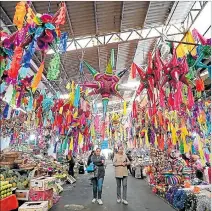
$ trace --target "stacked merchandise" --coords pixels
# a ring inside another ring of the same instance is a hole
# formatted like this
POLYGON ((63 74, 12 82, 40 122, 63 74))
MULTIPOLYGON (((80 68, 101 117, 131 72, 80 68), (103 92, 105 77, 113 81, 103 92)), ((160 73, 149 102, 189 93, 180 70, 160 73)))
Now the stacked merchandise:
POLYGON ((32 179, 30 182, 29 197, 29 201, 48 201, 48 208, 50 209, 53 205, 54 201, 53 200, 53 192, 54 194, 53 188, 55 185, 55 178, 51 177, 39 177, 41 178, 32 179))
MULTIPOLYGON (((146 168, 147 174, 148 182, 152 187, 152 191, 159 196, 168 202, 170 205, 179 210, 184 210, 188 211, 192 210, 197 211, 201 210, 201 206, 204 206, 205 210, 210 210, 210 180, 206 181, 203 180, 203 176, 196 166, 199 164, 199 160, 194 156, 190 159, 186 158, 183 156, 179 157, 175 151, 172 151, 169 155, 167 152, 151 147, 150 154, 152 160, 152 164, 146 168)), ((205 167, 206 170, 210 169, 210 167, 205 167)))

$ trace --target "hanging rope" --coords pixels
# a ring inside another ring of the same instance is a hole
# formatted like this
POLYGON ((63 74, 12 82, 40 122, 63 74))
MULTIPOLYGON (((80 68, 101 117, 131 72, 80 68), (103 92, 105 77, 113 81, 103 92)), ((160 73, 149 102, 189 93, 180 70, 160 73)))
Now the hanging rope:
POLYGON ((49 1, 48 6, 48 13, 50 13, 51 3, 51 1, 49 1))

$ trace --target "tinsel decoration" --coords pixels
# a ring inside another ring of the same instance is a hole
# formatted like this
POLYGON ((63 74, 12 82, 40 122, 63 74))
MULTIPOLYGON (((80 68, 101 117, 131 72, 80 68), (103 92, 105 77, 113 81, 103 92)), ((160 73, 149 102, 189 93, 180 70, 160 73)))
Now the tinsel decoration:
POLYGON ((42 78, 42 74, 44 69, 44 62, 42 62, 38 70, 36 75, 34 76, 33 81, 31 85, 32 91, 35 92, 42 78))
POLYGON ((33 107, 33 97, 32 93, 31 93, 28 103, 27 109, 25 109, 29 112, 32 111, 33 107))
POLYGON ((179 209, 180 210, 184 209, 187 197, 187 195, 185 191, 183 190, 179 190, 175 193, 173 201, 173 205, 174 207, 179 209))
POLYGON ((11 64, 10 69, 8 71, 8 76, 13 79, 16 79, 18 75, 18 72, 21 66, 21 62, 23 54, 23 48, 21 47, 16 47, 14 51, 14 53, 11 64))
POLYGON ((133 62, 131 66, 131 75, 132 79, 136 78, 136 71, 137 73, 136 69, 137 71, 135 63, 133 62))
POLYGON ((3 113, 3 117, 5 120, 8 116, 9 108, 10 107, 9 104, 7 104, 4 109, 3 113))
POLYGON ((209 39, 207 39, 196 30, 198 29, 193 29, 192 32, 192 34, 196 40, 200 42, 202 45, 211 45, 211 38, 209 39))
POLYGON ((127 113, 127 103, 128 102, 124 101, 123 106, 123 114, 126 115, 127 113))
POLYGON ((2 82, 0 86, 0 94, 4 92, 6 88, 6 83, 4 82, 2 82))
POLYGON ((205 58, 210 58, 211 54, 211 46, 202 46, 202 48, 201 49, 203 54, 205 58))
POLYGON ((137 118, 137 106, 136 101, 133 101, 132 110, 132 112, 133 118, 137 118))
POLYGON ((65 32, 64 34, 63 32, 60 38, 60 41, 59 48, 62 53, 65 53, 67 49, 67 43, 68 37, 68 33, 65 32))
POLYGON ((80 94, 80 87, 78 86, 76 86, 74 98, 74 105, 73 103, 74 107, 78 107, 79 106, 80 94))
POLYGON ((188 108, 191 109, 193 107, 194 103, 194 99, 191 87, 188 87, 188 108))
POLYGON ((32 58, 34 54, 36 49, 35 50, 37 38, 41 36, 44 30, 42 27, 38 27, 34 33, 34 37, 33 39, 29 45, 23 57, 23 58, 22 62, 24 67, 27 68, 31 67, 30 66, 30 63, 32 58))
POLYGON ((25 78, 27 76, 29 68, 22 67, 19 72, 19 77, 21 78, 25 78))
POLYGON ((193 67, 195 64, 195 60, 191 54, 189 53, 187 56, 187 62, 189 67, 193 67))
POLYGON ((24 18, 26 14, 26 3, 24 2, 19 2, 18 4, 17 2, 15 14, 14 17, 13 22, 17 27, 19 31, 23 26, 24 20, 24 18))
POLYGON ((48 116, 48 118, 53 125, 54 119, 53 115, 52 110, 50 110, 48 116))
POLYGON ((56 80, 58 78, 60 71, 60 56, 57 52, 50 62, 47 75, 48 80, 56 80))
POLYGON ((6 60, 4 59, 2 60, 0 60, 0 76, 1 78, 6 68, 6 60))
POLYGON ((66 150, 68 146, 68 137, 66 137, 63 142, 62 147, 63 150, 66 150))
POLYGON ((196 81, 196 89, 199 93, 200 92, 204 91, 205 87, 204 86, 204 82, 202 78, 197 78, 196 81))
POLYGON ((56 142, 54 146, 53 154, 54 153, 58 152, 57 151, 57 148, 58 142, 56 142))
POLYGON ((33 24, 33 19, 35 16, 35 15, 31 7, 27 7, 27 11, 26 18, 27 23, 32 24, 33 24))
POLYGON ((42 102, 42 107, 44 112, 46 112, 50 110, 54 104, 54 100, 52 98, 48 97, 46 97, 42 102))
POLYGON ((60 25, 64 25, 66 20, 66 6, 63 2, 62 5, 58 12, 57 12, 53 18, 52 22, 56 24, 57 26, 60 25))

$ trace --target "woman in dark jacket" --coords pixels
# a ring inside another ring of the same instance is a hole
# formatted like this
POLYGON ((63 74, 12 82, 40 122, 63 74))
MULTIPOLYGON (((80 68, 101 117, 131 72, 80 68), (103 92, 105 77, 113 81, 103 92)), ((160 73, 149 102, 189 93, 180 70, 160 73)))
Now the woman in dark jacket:
POLYGON ((104 157, 100 155, 101 151, 101 149, 99 148, 97 148, 94 155, 92 156, 91 160, 94 164, 95 165, 94 178, 92 179, 93 187, 93 198, 92 203, 95 203, 97 201, 99 205, 103 205, 102 198, 102 190, 105 173, 105 166, 104 168, 105 161, 104 157))
POLYGON ((67 163, 69 163, 69 172, 68 170, 69 176, 70 174, 73 178, 74 176, 74 170, 75 162, 73 156, 69 153, 66 158, 67 159, 67 163))

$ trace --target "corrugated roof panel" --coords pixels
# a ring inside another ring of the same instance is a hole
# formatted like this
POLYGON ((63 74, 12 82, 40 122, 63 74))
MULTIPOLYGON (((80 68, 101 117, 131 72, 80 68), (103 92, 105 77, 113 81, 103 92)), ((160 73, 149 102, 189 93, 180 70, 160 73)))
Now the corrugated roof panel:
POLYGON ((96 3, 96 15, 97 19, 98 31, 99 34, 103 33, 116 32, 120 31, 121 12, 121 8, 122 2, 109 2, 99 1, 97 2, 96 3))
POLYGON ((138 42, 138 47, 137 45, 136 53, 134 58, 134 62, 138 65, 148 64, 147 63, 147 56, 149 51, 152 50, 153 47, 155 42, 156 42, 156 39, 150 39, 146 40, 142 40, 138 42))
POLYGON ((73 28, 74 34, 76 37, 79 36, 84 36, 96 34, 95 19, 94 13, 94 9, 93 2, 74 2, 68 1, 67 3, 66 1, 67 8, 70 16, 70 20, 73 28))
MULTIPOLYGON (((137 47, 138 41, 131 41, 133 42, 123 43, 119 44, 118 50, 118 54, 116 68, 117 72, 119 72, 126 68, 129 68, 131 65, 132 64, 135 53, 137 47)), ((121 79, 121 81, 122 83, 126 83, 129 77, 129 70, 121 79)))
POLYGON ((121 30, 125 30, 131 28, 140 28, 143 26, 145 19, 149 2, 145 1, 134 1, 136 2, 129 1, 125 1, 123 2, 122 17, 121 26, 121 30))
POLYGON ((171 19, 170 24, 179 23, 180 23, 185 20, 185 19, 195 2, 193 1, 179 1, 175 11, 171 19))
POLYGON ((174 2, 166 1, 159 2, 151 1, 150 4, 148 11, 148 12, 144 26, 145 27, 149 26, 149 25, 153 26, 157 26, 165 23, 165 19, 166 20, 169 13, 174 2))

